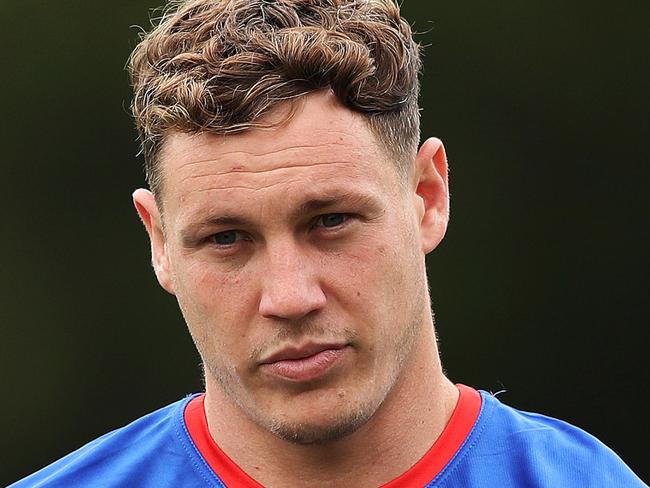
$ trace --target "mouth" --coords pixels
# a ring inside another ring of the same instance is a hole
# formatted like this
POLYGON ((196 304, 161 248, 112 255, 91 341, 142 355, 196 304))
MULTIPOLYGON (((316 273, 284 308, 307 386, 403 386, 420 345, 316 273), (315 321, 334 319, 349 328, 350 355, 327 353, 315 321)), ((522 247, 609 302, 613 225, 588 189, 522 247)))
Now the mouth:
POLYGON ((346 355, 348 348, 347 344, 335 344, 310 344, 299 347, 289 347, 281 350, 260 361, 259 366, 264 373, 294 382, 303 382, 315 380, 323 376, 332 368, 346 355))

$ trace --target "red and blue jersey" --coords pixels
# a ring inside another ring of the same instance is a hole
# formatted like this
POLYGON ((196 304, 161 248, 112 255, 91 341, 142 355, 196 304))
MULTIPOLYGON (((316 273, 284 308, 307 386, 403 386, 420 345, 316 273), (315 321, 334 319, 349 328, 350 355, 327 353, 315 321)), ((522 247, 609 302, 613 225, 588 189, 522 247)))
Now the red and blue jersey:
MULTIPOLYGON (((591 435, 567 423, 538 414, 522 412, 503 404, 494 396, 459 384, 459 401, 444 431, 428 452, 408 471, 386 484, 383 488, 420 487, 434 488, 483 487, 631 487, 647 487, 616 454, 591 435)), ((80 487, 197 488, 201 487, 258 488, 262 486, 236 465, 218 446, 209 433, 203 405, 203 394, 186 398, 143 417, 128 425, 105 435, 15 484, 9 488, 62 487, 80 487)))

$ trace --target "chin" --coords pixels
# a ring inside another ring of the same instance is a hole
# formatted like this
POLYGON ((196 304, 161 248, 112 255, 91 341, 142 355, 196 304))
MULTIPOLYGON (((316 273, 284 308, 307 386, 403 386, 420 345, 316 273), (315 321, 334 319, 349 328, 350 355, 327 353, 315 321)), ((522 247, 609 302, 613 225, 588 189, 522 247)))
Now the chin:
POLYGON ((279 438, 292 443, 302 445, 313 445, 324 444, 339 440, 353 433, 367 422, 373 415, 375 409, 363 408, 358 408, 350 412, 341 413, 334 418, 323 419, 321 422, 316 422, 312 415, 304 421, 290 421, 285 418, 281 419, 273 419, 269 425, 265 426, 268 430, 279 438))

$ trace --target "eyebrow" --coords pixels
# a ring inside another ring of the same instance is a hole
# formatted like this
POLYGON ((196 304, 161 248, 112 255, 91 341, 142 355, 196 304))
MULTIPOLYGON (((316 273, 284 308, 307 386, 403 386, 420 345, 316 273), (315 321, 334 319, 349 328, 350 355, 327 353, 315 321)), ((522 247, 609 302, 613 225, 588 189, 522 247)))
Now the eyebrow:
POLYGON ((317 211, 330 208, 342 202, 351 205, 374 208, 379 206, 379 202, 377 198, 367 194, 359 194, 346 192, 323 198, 315 198, 306 201, 297 207, 291 214, 292 219, 297 219, 303 215, 313 213, 317 211))
POLYGON ((216 216, 190 224, 181 230, 181 239, 184 244, 192 243, 196 238, 196 234, 201 228, 208 227, 224 227, 231 226, 235 227, 250 226, 251 222, 247 219, 238 216, 224 215, 216 216))
MULTIPOLYGON (((297 220, 303 216, 314 213, 318 211, 330 208, 338 204, 343 203, 350 205, 378 209, 380 205, 380 200, 371 195, 346 192, 322 198, 312 198, 300 204, 296 209, 291 212, 290 217, 293 220, 297 220)), ((250 227, 255 224, 249 219, 238 215, 230 215, 226 213, 222 215, 216 215, 194 223, 190 224, 185 228, 181 230, 181 238, 183 243, 191 243, 195 238, 196 232, 205 227, 250 227)))

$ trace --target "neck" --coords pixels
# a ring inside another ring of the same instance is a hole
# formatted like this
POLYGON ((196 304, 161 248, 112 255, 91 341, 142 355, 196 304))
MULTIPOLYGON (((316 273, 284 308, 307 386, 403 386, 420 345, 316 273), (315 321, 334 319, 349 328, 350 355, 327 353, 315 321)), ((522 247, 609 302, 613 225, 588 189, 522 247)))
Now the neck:
POLYGON ((353 476, 357 487, 375 487, 388 482, 406 471, 428 451, 444 429, 458 400, 458 389, 443 375, 432 326, 423 328, 395 386, 369 421, 351 434, 341 439, 324 444, 308 445, 297 445, 278 438, 249 419, 228 397, 210 375, 206 372, 206 394, 205 407, 210 433, 223 451, 249 475, 265 486, 276 487, 302 486, 307 487, 345 486, 353 476))

